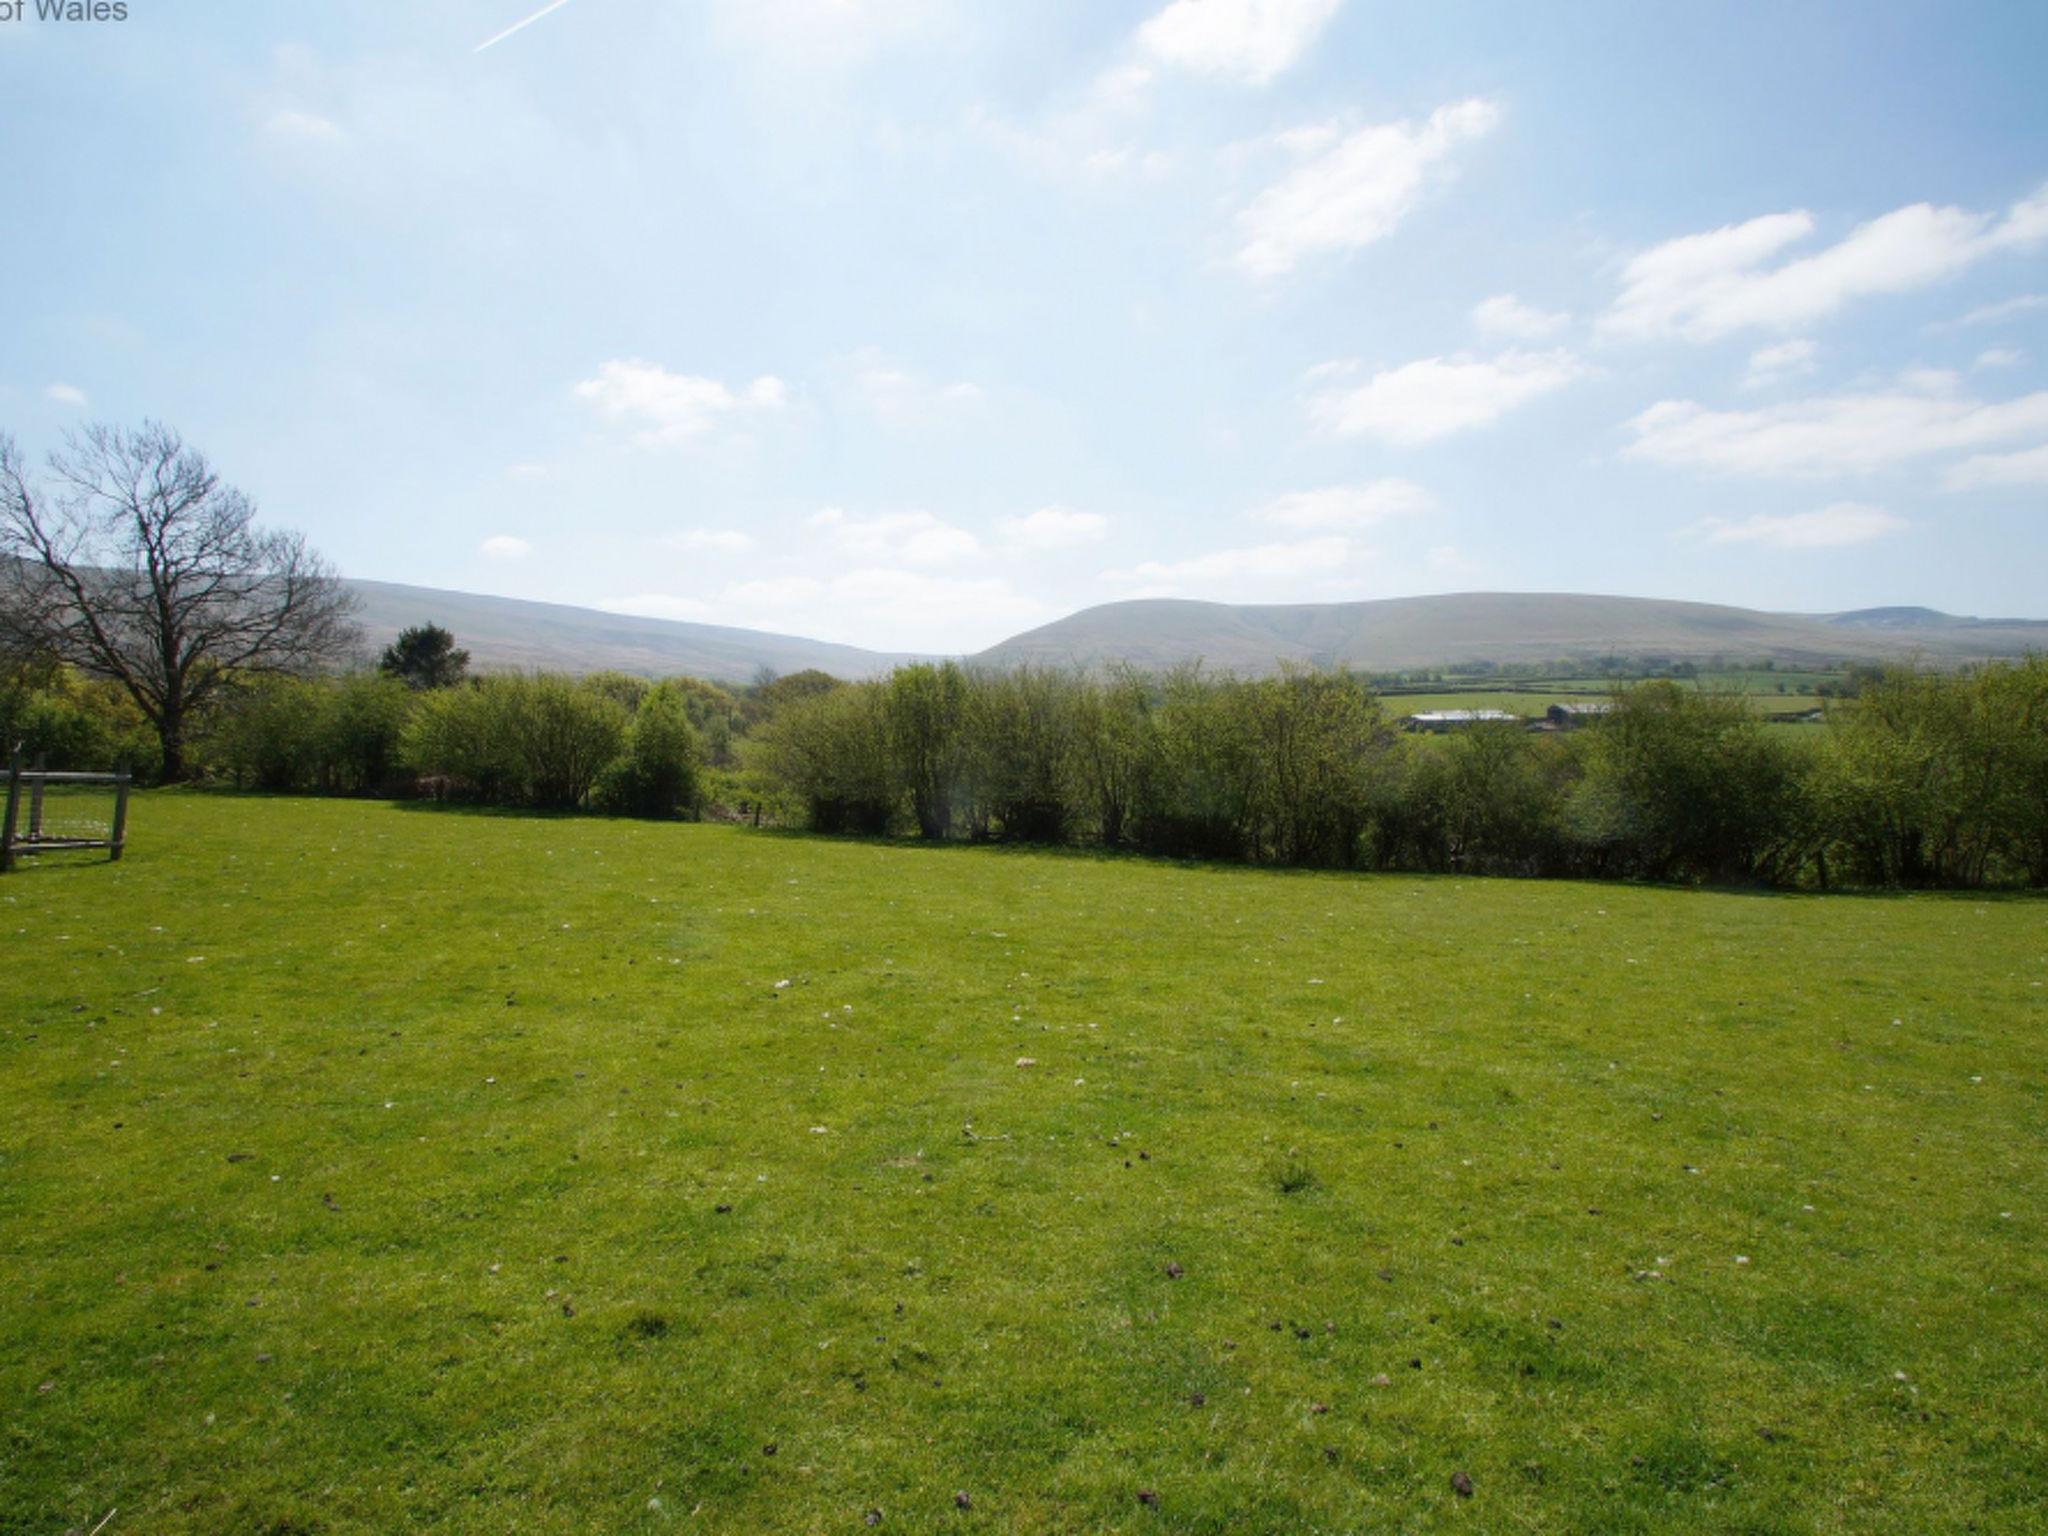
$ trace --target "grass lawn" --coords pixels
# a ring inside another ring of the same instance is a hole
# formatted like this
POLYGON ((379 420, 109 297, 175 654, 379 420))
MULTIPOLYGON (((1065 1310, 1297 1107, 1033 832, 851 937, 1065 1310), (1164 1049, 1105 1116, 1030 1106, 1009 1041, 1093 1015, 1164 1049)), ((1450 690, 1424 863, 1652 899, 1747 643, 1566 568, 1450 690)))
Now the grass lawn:
POLYGON ((163 793, 138 797, 124 863, 46 860, 0 882, 0 1533, 151 1533, 883 1531, 2040 1532, 2048 1512, 2048 903, 2027 899, 1784 897, 1579 885, 1271 873, 1050 854, 833 842, 728 829, 163 793))

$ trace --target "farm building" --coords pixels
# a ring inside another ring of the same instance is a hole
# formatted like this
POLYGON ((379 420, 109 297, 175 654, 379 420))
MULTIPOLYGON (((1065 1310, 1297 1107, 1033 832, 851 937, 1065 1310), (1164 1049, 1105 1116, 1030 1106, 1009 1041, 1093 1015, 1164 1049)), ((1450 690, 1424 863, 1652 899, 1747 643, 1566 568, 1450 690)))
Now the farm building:
POLYGON ((1433 733, 1442 733, 1464 729, 1483 723, 1509 723, 1517 721, 1519 717, 1509 712, 1496 709, 1455 709, 1422 712, 1406 717, 1403 722, 1404 728, 1411 731, 1433 733))
POLYGON ((1568 729, 1610 713, 1614 706, 1610 701, 1592 702, 1571 702, 1551 704, 1546 711, 1546 718, 1551 726, 1561 729, 1568 729))

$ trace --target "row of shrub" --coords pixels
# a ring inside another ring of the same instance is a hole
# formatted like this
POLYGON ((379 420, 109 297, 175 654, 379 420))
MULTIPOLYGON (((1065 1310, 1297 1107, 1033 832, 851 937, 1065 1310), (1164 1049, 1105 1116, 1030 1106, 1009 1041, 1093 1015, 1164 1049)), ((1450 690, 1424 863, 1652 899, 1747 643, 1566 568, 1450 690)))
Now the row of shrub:
POLYGON ((1444 737, 1402 737, 1368 688, 1345 674, 1300 671, 1256 682, 1183 671, 1155 681, 1129 672, 1100 678, 1042 671, 970 672, 954 665, 921 665, 791 704, 764 733, 765 765, 816 830, 1121 846, 1158 854, 1315 866, 1738 883, 1931 885, 2048 884, 2048 659, 1955 675, 1902 670, 1862 681, 1859 701, 1838 706, 1827 727, 1803 738, 1773 730, 1740 698, 1658 680, 1618 690, 1611 713, 1579 732, 1549 734, 1493 723, 1444 737))
POLYGON ((281 791, 404 794, 551 810, 590 808, 635 815, 670 816, 696 811, 701 750, 682 686, 607 674, 581 679, 545 674, 495 675, 422 692, 385 676, 366 674, 341 678, 277 680, 245 691, 207 740, 204 759, 219 777, 242 787, 281 791))
MULTIPOLYGON (((884 680, 846 685, 812 672, 731 691, 701 681, 504 674, 428 689, 382 674, 251 680, 206 720, 193 749, 208 777, 250 789, 343 794, 430 795, 501 805, 669 816, 714 807, 825 831, 1089 845, 1169 855, 1309 866, 1741 883, 1916 886, 2048 885, 2048 658, 1952 674, 1901 669, 1863 676, 1821 729, 1773 730, 1742 699, 1667 680, 1617 687, 1613 711, 1587 729, 1551 735, 1491 724, 1444 737, 1403 736, 1368 685, 1347 674, 1299 671, 1260 681, 1177 673, 974 672, 953 664, 906 666, 884 680)), ((0 739, 62 768, 128 762, 146 777, 156 744, 139 714, 112 687, 57 669, 0 676, 0 739)))

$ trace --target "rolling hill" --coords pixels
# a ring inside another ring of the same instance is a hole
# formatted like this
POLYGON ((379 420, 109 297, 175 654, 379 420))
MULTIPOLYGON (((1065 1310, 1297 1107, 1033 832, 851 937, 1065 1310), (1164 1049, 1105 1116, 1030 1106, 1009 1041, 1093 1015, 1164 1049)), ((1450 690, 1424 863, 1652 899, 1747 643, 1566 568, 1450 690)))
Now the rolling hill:
POLYGON ((741 628, 613 614, 599 610, 374 581, 350 580, 345 583, 361 600, 357 617, 370 650, 379 651, 405 627, 432 622, 452 631, 480 669, 546 668, 580 673, 614 670, 645 676, 689 675, 721 682, 748 682, 764 667, 782 675, 813 667, 849 679, 878 675, 914 657, 741 628))
POLYGON ((1962 619, 1923 609, 1883 609, 1836 615, 1779 614, 1703 603, 1574 594, 1473 593, 1330 604, 1240 605, 1162 599, 1098 605, 999 643, 974 659, 987 665, 1039 664, 1097 666, 1122 659, 1150 669, 1198 660, 1215 669, 1251 674, 1270 672, 1284 662, 1387 671, 1476 662, 1514 663, 1653 657, 1701 661, 1724 658, 1808 665, 1912 657, 1944 663, 2048 648, 2048 621, 1962 619))
MULTIPOLYGON (((1332 604, 1244 605, 1161 599, 1097 605, 1001 642, 969 659, 978 665, 1098 666, 1123 660, 1151 670, 1198 660, 1215 670, 1263 675, 1288 662, 1387 671, 1478 662, 1517 663, 1652 657, 1699 661, 1721 658, 1812 666, 1918 657, 1941 664, 2048 649, 2048 620, 1976 620, 1908 606, 1826 615, 1783 614, 1701 603, 1571 594, 1472 593, 1332 604)), ((748 629, 613 614, 591 609, 372 581, 352 581, 368 645, 381 649, 402 627, 432 621, 451 629, 481 669, 545 668, 579 672, 612 669, 648 676, 691 675, 727 682, 747 682, 764 668, 783 674, 813 667, 847 679, 878 675, 915 657, 748 629)))

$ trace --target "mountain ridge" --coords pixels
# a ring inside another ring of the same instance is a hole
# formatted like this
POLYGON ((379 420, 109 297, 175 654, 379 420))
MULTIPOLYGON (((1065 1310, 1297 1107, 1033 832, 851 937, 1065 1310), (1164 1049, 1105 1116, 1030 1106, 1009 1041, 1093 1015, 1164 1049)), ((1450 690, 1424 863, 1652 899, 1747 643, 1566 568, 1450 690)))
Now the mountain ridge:
MULTIPOLYGON (((2048 649, 2048 620, 1979 619, 1905 605, 1813 614, 1790 614, 1679 600, 1568 593, 1458 593, 1340 603, 1238 605, 1186 599, 1136 599, 1087 607, 962 658, 974 664, 1101 667, 1122 661, 1150 670, 1197 662, 1216 670, 1261 675, 1290 664, 1385 672, 1447 666, 1661 658, 1668 661, 1751 660, 1810 666, 1912 659, 1951 664, 2048 649)), ((813 667, 848 679, 880 675, 919 656, 769 632, 371 580, 345 580, 363 603, 357 617, 373 650, 406 626, 434 622, 451 629, 481 669, 617 670, 651 676, 691 675, 728 683, 813 667)))

